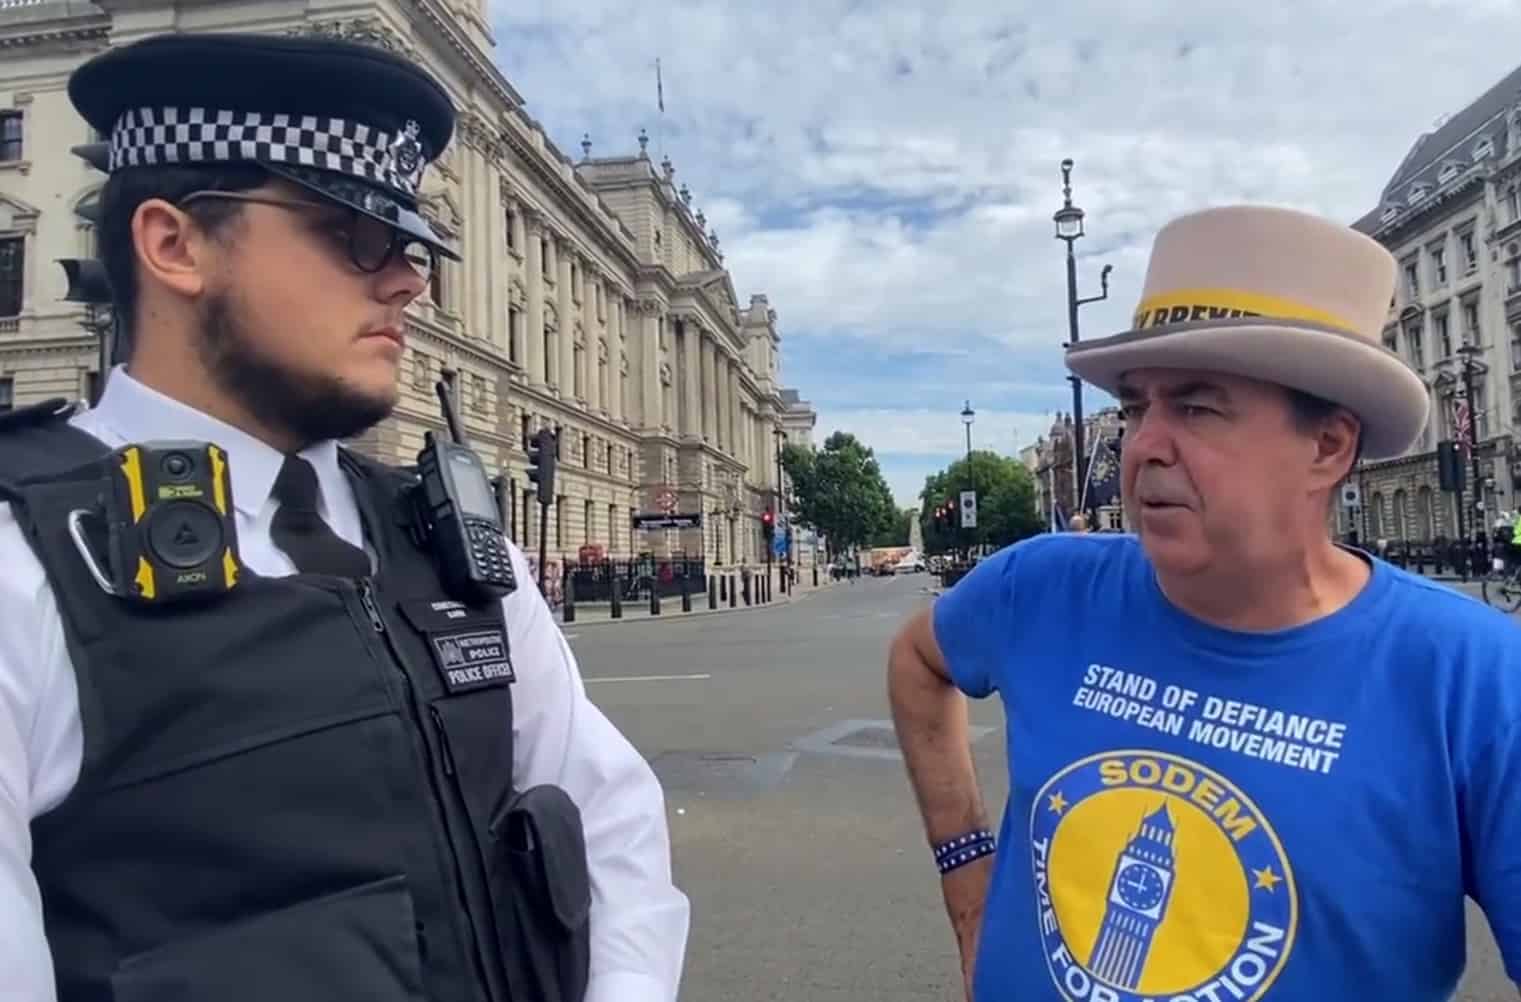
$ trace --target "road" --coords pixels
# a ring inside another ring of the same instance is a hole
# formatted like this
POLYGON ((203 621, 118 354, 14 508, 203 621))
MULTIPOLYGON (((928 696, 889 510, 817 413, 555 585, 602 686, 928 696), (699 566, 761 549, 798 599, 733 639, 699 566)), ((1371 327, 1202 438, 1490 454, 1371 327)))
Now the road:
MULTIPOLYGON (((666 622, 575 624, 565 628, 595 699, 652 763, 667 791, 677 882, 693 899, 693 925, 681 1002, 960 1002, 959 969, 918 816, 893 739, 883 677, 886 647, 895 626, 912 609, 930 600, 923 574, 836 586, 791 605, 666 622)), ((973 704, 974 757, 995 825, 1006 796, 1001 714, 993 700, 973 704)), ((1462 1002, 1515 1001, 1481 915, 1471 908, 1469 969, 1458 998, 1462 1002)))

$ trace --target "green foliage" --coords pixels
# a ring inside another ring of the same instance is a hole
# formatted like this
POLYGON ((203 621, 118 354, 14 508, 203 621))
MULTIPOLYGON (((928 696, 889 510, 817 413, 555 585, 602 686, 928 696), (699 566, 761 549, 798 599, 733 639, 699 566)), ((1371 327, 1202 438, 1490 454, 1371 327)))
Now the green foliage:
POLYGON ((835 432, 818 452, 795 444, 785 447, 782 456, 783 467, 791 481, 794 500, 790 509, 796 521, 825 535, 832 556, 852 547, 866 545, 882 533, 892 531, 899 514, 872 450, 847 433, 835 432))
POLYGON ((975 451, 951 464, 947 469, 927 477, 919 513, 927 554, 936 554, 971 546, 988 545, 996 549, 1041 532, 1042 525, 1035 508, 1035 486, 1030 472, 1015 459, 984 451, 975 451), (960 529, 959 497, 962 490, 976 490, 978 498, 978 527, 973 530, 960 529), (935 510, 954 500, 958 506, 950 529, 935 525, 935 510))
POLYGON ((888 525, 876 534, 867 544, 873 547, 892 547, 909 546, 912 524, 919 514, 916 509, 899 509, 894 512, 888 525))

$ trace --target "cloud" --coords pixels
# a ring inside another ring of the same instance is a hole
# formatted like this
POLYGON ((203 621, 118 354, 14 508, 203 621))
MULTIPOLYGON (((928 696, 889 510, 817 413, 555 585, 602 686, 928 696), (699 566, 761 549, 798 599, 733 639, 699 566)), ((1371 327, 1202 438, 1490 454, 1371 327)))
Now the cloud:
POLYGON ((1068 339, 1064 261, 1049 218, 1062 201, 1060 160, 1074 158, 1073 197, 1087 212, 1087 237, 1078 244, 1080 294, 1096 295, 1100 266, 1113 265, 1109 300, 1082 308, 1082 335, 1091 338, 1122 330, 1139 295, 1151 239, 1165 221, 1192 208, 1242 200, 1298 207, 1350 222, 1376 204, 1380 190, 1418 135, 1492 85, 1516 65, 1514 0, 1365 0, 1361 5, 1292 0, 1222 9, 1217 0, 1070 0, 1066 3, 901 0, 889 5, 846 0, 693 0, 661 4, 584 0, 572 5, 501 0, 492 8, 497 60, 559 147, 570 151, 589 132, 597 155, 631 151, 639 128, 650 130, 654 158, 668 153, 718 232, 741 299, 764 290, 778 311, 784 339, 784 379, 820 408, 820 440, 838 423, 880 450, 885 466, 958 455, 960 400, 1010 419, 999 447, 1011 450, 1016 418, 1069 407, 1060 346, 1068 339), (660 58, 667 112, 655 108, 655 58, 660 58), (920 422, 947 422, 945 431, 921 430, 920 422))

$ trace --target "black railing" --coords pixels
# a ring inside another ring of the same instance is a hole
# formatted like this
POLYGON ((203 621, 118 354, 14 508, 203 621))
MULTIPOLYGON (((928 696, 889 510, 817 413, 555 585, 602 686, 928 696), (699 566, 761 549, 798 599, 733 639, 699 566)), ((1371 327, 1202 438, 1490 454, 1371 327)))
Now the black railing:
POLYGON ((677 557, 665 558, 643 557, 634 559, 571 562, 566 565, 573 582, 576 602, 610 602, 613 579, 620 582, 622 595, 625 601, 648 597, 652 588, 663 597, 680 596, 683 578, 690 593, 695 595, 708 589, 705 558, 677 557))

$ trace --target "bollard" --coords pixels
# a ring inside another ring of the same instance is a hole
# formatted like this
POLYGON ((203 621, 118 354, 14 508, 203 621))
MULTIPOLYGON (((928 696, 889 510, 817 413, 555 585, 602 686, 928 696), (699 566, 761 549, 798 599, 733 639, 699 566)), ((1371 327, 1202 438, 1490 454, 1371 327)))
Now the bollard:
POLYGON ((660 597, 658 589, 658 581, 652 577, 650 584, 651 589, 650 600, 650 615, 655 616, 660 615, 660 597))
POLYGON ((616 574, 610 574, 610 613, 612 619, 621 619, 623 614, 622 603, 622 590, 620 577, 616 574))
POLYGON ((716 609, 718 605, 719 591, 718 593, 719 583, 718 579, 709 577, 708 582, 708 606, 710 611, 716 609))
POLYGON ((680 579, 680 587, 682 606, 682 612, 687 613, 692 612, 692 605, 690 579, 684 574, 680 579))
POLYGON ((562 590, 563 598, 563 605, 562 622, 567 624, 574 623, 576 618, 574 584, 574 577, 572 572, 568 567, 564 573, 562 590))
POLYGON ((812 583, 814 588, 819 587, 819 575, 817 562, 814 562, 812 569, 812 583))
POLYGON ((728 601, 728 579, 726 575, 719 578, 719 595, 720 601, 728 601))
POLYGON ((743 581, 744 601, 747 607, 752 606, 752 582, 753 578, 750 576, 746 576, 743 581))
POLYGON ((728 600, 728 604, 731 609, 737 607, 738 599, 739 585, 731 580, 729 581, 728 600))

